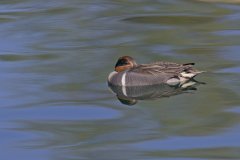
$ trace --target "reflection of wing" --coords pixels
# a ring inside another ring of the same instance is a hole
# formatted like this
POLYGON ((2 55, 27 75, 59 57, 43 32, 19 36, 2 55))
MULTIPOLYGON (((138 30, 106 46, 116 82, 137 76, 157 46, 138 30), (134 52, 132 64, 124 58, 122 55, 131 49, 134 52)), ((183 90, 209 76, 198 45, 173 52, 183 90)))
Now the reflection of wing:
POLYGON ((190 82, 183 84, 185 85, 174 86, 170 86, 166 84, 161 84, 145 86, 134 86, 130 87, 120 86, 116 86, 109 84, 109 86, 114 93, 116 93, 117 98, 124 104, 131 105, 133 105, 137 103, 137 100, 153 100, 161 98, 168 97, 184 93, 188 93, 188 91, 195 90, 196 90, 196 86, 201 83, 199 83, 195 81, 188 81, 190 82))
POLYGON ((173 76, 178 76, 181 72, 190 70, 192 69, 192 65, 194 65, 194 63, 180 64, 169 62, 163 62, 159 61, 161 62, 157 62, 149 64, 143 64, 139 65, 136 67, 130 70, 130 72, 137 73, 155 75, 155 76, 163 74, 167 74, 173 76))

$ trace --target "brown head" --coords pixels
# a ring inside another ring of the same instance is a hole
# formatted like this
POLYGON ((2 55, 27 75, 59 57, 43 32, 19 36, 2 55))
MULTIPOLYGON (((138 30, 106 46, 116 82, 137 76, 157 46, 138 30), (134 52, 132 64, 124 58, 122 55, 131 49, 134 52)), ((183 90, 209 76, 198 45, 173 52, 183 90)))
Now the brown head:
POLYGON ((133 58, 129 56, 122 56, 124 57, 120 57, 117 62, 115 66, 115 71, 118 72, 124 71, 132 68, 137 66, 137 64, 133 58))

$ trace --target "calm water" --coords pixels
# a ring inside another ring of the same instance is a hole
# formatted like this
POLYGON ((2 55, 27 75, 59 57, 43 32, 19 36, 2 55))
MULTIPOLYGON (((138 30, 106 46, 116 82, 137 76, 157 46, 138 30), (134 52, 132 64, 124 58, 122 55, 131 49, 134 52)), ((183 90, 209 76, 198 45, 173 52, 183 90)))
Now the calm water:
POLYGON ((228 3, 213 3, 191 0, 160 0, 156 1, 148 0, 118 0, 114 1, 104 0, 79 1, 75 0, 38 1, 30 0, 1 0, 0 5, 0 79, 1 87, 0 96, 1 100, 0 111, 0 159, 5 160, 21 159, 28 160, 143 160, 187 160, 232 159, 240 159, 240 34, 240 4, 228 3), (106 83, 106 76, 112 71, 118 56, 129 55, 135 57, 138 62, 143 63, 159 60, 173 61, 181 63, 190 62, 196 62, 198 69, 209 71, 208 73, 198 76, 197 80, 208 83, 197 87, 197 91, 151 101, 139 101, 135 106, 128 106, 121 103, 109 90, 106 83))

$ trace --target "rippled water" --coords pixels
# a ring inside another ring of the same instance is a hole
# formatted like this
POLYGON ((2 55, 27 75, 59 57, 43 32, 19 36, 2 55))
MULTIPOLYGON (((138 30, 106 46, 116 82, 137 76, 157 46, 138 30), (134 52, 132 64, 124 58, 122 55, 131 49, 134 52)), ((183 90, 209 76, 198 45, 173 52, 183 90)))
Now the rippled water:
POLYGON ((187 159, 201 160, 206 159, 240 159, 240 117, 240 80, 240 5, 236 3, 217 3, 189 0, 151 1, 143 0, 139 1, 133 0, 116 1, 104 0, 79 1, 73 0, 66 1, 62 0, 54 1, 15 0, 11 1, 2 0, 0 4, 0 59, 1 87, 0 96, 1 100, 0 111, 0 158, 5 160, 22 159, 28 160, 57 159, 71 160, 76 159, 102 160, 147 159, 151 160, 160 159, 178 160, 187 159), (151 101, 139 101, 135 106, 128 106, 121 103, 109 90, 106 83, 106 78, 112 70, 118 57, 124 55, 134 56, 138 62, 143 63, 159 60, 172 61, 181 63, 196 62, 198 69, 209 71, 196 78, 208 84, 198 86, 197 91, 151 101))

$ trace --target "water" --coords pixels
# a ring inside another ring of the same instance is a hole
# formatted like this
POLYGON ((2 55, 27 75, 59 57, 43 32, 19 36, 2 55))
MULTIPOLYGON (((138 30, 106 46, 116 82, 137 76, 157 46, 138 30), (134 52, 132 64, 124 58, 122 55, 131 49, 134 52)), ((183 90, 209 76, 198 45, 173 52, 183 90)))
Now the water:
POLYGON ((179 160, 240 159, 240 120, 239 116, 240 112, 240 64, 240 5, 236 3, 211 3, 191 0, 149 1, 145 0, 139 1, 132 0, 116 1, 105 0, 79 1, 72 0, 68 1, 61 0, 53 1, 14 0, 14 1, 0 1, 0 59, 1 87, 0 96, 1 100, 0 111, 0 158, 6 160, 18 159, 33 160, 62 160, 85 159, 94 160, 127 160, 132 159, 157 160, 179 160), (108 73, 112 71, 118 56, 129 55, 135 57, 138 63, 146 63, 158 60, 172 61, 181 63, 196 62, 197 69, 209 71, 197 77, 198 80, 208 84, 198 86, 196 91, 186 94, 181 94, 170 97, 153 100, 140 101, 133 106, 123 105, 109 90, 106 84, 108 73))

